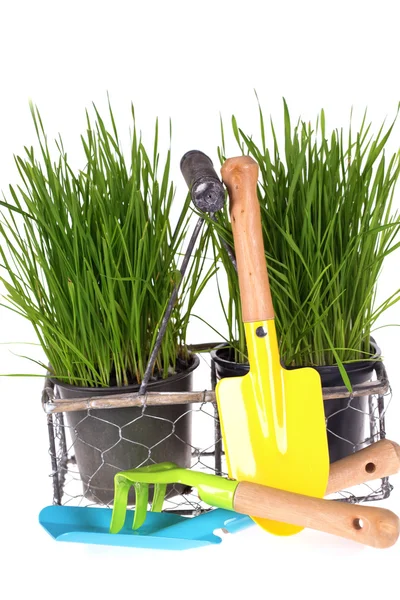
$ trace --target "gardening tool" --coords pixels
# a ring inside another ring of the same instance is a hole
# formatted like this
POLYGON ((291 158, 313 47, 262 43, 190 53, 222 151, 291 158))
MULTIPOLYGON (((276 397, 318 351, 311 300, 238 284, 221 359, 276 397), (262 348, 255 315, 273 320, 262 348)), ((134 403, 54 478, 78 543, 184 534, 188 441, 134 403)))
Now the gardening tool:
MULTIPOLYGON (((233 534, 255 524, 248 516, 218 508, 193 517, 187 517, 166 511, 161 513, 147 512, 145 524, 133 531, 132 527, 135 511, 128 510, 123 528, 116 534, 110 533, 110 525, 112 518, 112 509, 106 508, 75 507, 63 505, 51 505, 42 509, 39 516, 40 524, 56 541, 73 542, 158 549, 170 549, 179 550, 221 543, 222 539, 213 532, 220 529, 233 534)), ((332 493, 336 490, 343 490, 363 482, 377 479, 397 473, 400 468, 400 454, 397 445, 387 440, 382 440, 354 454, 331 465, 331 469, 327 494, 332 493)))
POLYGON ((221 509, 217 509, 205 512, 195 517, 187 517, 169 512, 157 513, 148 513, 146 523, 137 531, 132 531, 132 511, 128 511, 128 515, 124 527, 116 534, 109 533, 109 528, 112 512, 111 508, 98 508, 51 505, 41 510, 39 517, 39 522, 52 538, 61 542, 75 542, 89 544, 98 544, 110 546, 124 546, 140 548, 178 550, 183 550, 222 543, 222 538, 215 534, 215 530, 223 530, 229 533, 235 533, 254 524, 249 517, 221 509))
MULTIPOLYGON (((224 206, 225 198, 224 188, 215 171, 211 159, 201 151, 189 151, 181 158, 181 170, 190 189, 192 200, 197 208, 203 212, 208 212, 212 215, 224 206)), ((177 299, 180 285, 185 273, 195 244, 204 222, 204 217, 200 217, 197 222, 188 245, 181 267, 179 283, 175 284, 167 306, 151 353, 147 364, 138 395, 146 395, 147 386, 153 371, 154 366, 169 320, 172 311, 177 299)))
MULTIPOLYGON (((227 159, 221 169, 222 179, 228 190, 230 201, 230 211, 238 273, 242 310, 250 370, 244 377, 222 378, 216 385, 216 394, 229 476, 235 480, 262 484, 274 488, 322 498, 326 491, 329 474, 329 455, 320 375, 312 368, 287 370, 281 366, 261 226, 260 210, 257 193, 258 165, 250 156, 227 159)), ((267 518, 266 514, 252 515, 258 525, 276 535, 289 535, 300 532, 304 524, 287 524, 267 518)))
MULTIPOLYGON (((223 208, 225 195, 224 188, 213 167, 211 159, 199 150, 192 150, 185 153, 181 160, 180 166, 182 173, 190 191, 192 200, 197 209, 205 213, 210 213, 210 218, 214 221, 216 221, 215 213, 223 208)), ((224 239, 220 237, 220 241, 224 247, 234 267, 237 270, 236 258, 232 248, 224 239)))
MULTIPOLYGON (((379 548, 386 548, 393 545, 398 539, 400 531, 400 522, 398 517, 390 510, 327 500, 298 494, 245 481, 240 482, 218 476, 181 468, 170 461, 117 473, 114 479, 115 483, 114 506, 110 528, 110 533, 117 533, 124 527, 129 489, 134 485, 136 494, 136 505, 133 521, 133 529, 139 529, 146 520, 149 490, 149 484, 154 484, 153 512, 161 512, 167 484, 178 483, 197 488, 200 499, 211 506, 268 519, 314 529, 356 541, 363 544, 379 548)), ((327 494, 337 491, 335 484, 342 483, 349 478, 352 461, 344 458, 345 464, 329 481, 327 494)), ((398 446, 390 442, 382 449, 392 457, 393 465, 398 470, 400 454, 398 446)), ((355 464, 356 480, 361 476, 360 457, 356 457, 355 464)), ((362 462, 365 469, 365 458, 362 462)), ((368 465, 376 465, 368 461, 368 465)))

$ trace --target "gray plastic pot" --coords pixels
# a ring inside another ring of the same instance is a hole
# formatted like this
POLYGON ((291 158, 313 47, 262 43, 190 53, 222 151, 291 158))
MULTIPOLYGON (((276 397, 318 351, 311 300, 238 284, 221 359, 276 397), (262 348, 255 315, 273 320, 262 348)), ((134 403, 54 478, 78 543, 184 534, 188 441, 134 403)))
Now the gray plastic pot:
MULTIPOLYGON (((118 471, 136 468, 144 463, 150 464, 149 455, 154 462, 172 461, 185 468, 191 467, 191 444, 192 414, 187 404, 176 405, 150 406, 143 412, 141 407, 135 407, 104 409, 94 409, 82 411, 68 411, 64 413, 66 424, 70 429, 76 461, 82 482, 85 498, 100 504, 112 504, 114 493, 114 476, 118 471)), ((86 388, 65 384, 52 378, 56 397, 67 400, 71 399, 134 392, 138 391, 139 385, 104 388, 86 388)), ((149 383, 147 390, 152 391, 184 392, 192 390, 193 371, 199 366, 199 357, 194 354, 192 363, 186 370, 159 381, 149 383)), ((184 486, 175 486, 168 489, 169 497, 182 492, 184 486)), ((134 490, 129 495, 129 503, 134 505, 134 490)))

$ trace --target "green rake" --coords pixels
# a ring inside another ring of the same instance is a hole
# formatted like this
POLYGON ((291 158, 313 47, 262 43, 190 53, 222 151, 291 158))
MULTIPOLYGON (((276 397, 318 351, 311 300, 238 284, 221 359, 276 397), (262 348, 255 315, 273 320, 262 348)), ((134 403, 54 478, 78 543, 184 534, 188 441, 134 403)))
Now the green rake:
MULTIPOLYGON (((109 533, 118 534, 124 526, 127 513, 128 494, 131 487, 135 488, 136 498, 132 529, 137 531, 146 520, 149 498, 149 485, 155 485, 151 512, 161 512, 168 484, 180 484, 197 489, 199 498, 211 507, 220 508, 245 515, 271 519, 332 534, 378 548, 390 547, 397 541, 400 531, 400 521, 396 514, 386 509, 317 498, 244 481, 240 482, 219 476, 183 468, 170 461, 117 473, 114 478, 114 501, 109 533)), ((332 464, 326 495, 330 494, 378 477, 392 474, 399 471, 399 447, 388 439, 382 441, 332 464), (368 467, 374 463, 374 471, 368 467)))

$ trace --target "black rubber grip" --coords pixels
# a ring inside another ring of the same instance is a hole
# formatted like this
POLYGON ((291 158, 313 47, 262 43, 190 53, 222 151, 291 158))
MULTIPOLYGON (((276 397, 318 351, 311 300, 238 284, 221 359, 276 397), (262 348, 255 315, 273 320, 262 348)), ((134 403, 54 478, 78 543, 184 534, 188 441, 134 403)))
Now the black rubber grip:
POLYGON ((182 157, 180 164, 181 171, 190 191, 193 202, 198 209, 204 212, 215 213, 223 208, 225 201, 225 194, 224 187, 215 170, 211 160, 207 155, 200 151, 196 150, 191 150, 182 157))

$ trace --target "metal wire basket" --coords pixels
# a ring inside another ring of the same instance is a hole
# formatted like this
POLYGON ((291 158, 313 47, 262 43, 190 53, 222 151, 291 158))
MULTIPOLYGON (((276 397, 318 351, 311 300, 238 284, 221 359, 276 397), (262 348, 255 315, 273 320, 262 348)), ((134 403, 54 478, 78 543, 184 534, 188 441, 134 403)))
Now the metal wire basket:
MULTIPOLYGON (((179 440, 189 446, 191 460, 190 468, 227 476, 226 465, 215 394, 216 376, 215 366, 212 360, 208 364, 210 375, 210 386, 203 390, 187 392, 151 392, 139 397, 137 393, 59 401, 55 396, 54 388, 49 379, 46 380, 42 395, 42 404, 47 417, 53 491, 53 504, 76 506, 111 506, 111 501, 103 502, 89 492, 91 477, 83 483, 76 461, 75 448, 77 443, 82 443, 100 455, 100 462, 95 471, 106 469, 115 474, 118 470, 134 468, 155 462, 153 457, 155 445, 160 450, 170 437, 178 435, 175 421, 168 421, 171 430, 168 435, 163 434, 158 442, 148 446, 145 459, 138 464, 129 464, 122 467, 108 462, 107 449, 102 448, 100 438, 95 444, 80 439, 77 430, 67 425, 65 417, 68 411, 82 411, 83 419, 96 419, 100 411, 130 407, 140 407, 142 419, 156 418, 148 415, 150 407, 179 404, 188 406, 185 414, 191 414, 193 434, 190 441, 179 440)), ((349 454, 385 438, 385 415, 392 396, 388 378, 383 362, 375 364, 373 381, 354 385, 351 397, 346 387, 323 388, 324 403, 328 403, 335 399, 346 398, 345 406, 340 412, 353 411, 362 412, 365 424, 363 436, 359 439, 342 439, 348 446, 349 454), (366 409, 361 411, 356 399, 367 397, 366 409)), ((389 497, 393 488, 387 477, 347 490, 342 490, 333 496, 335 500, 356 503, 382 500, 389 497)), ((193 490, 174 487, 167 493, 164 509, 178 514, 195 516, 211 508, 201 501, 193 490)), ((332 413, 326 420, 328 436, 337 436, 330 426, 337 413, 332 413)), ((122 425, 116 444, 126 441, 122 425)), ((135 445, 136 440, 127 440, 135 445)))

